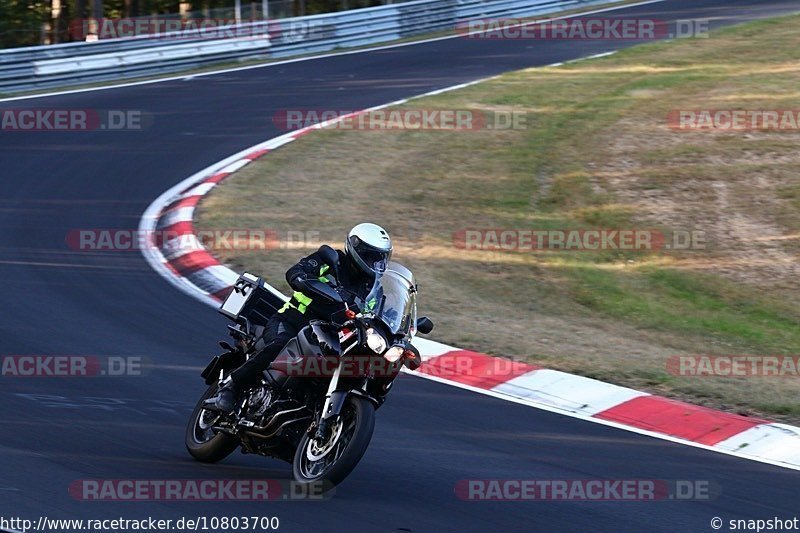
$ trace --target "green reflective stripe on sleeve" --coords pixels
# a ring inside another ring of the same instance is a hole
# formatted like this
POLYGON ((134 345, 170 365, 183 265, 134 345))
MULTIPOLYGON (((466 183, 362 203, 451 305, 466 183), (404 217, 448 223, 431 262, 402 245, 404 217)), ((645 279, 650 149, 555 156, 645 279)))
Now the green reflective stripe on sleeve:
POLYGON ((282 313, 289 309, 297 309, 301 314, 305 312, 308 306, 312 303, 312 299, 301 292, 295 291, 292 296, 289 302, 284 303, 286 304, 277 312, 282 313), (292 301, 297 302, 297 305, 293 304, 292 301))
POLYGON ((331 280, 326 276, 324 275, 330 268, 328 264, 324 264, 320 267, 318 280, 323 282, 327 283, 331 280))
POLYGON ((301 292, 297 291, 296 290, 293 294, 293 298, 297 300, 299 303, 307 306, 308 305, 312 302, 312 299, 301 292))
POLYGON ((366 302, 368 310, 373 310, 377 302, 376 298, 373 298, 366 302))
POLYGON ((308 306, 312 303, 312 299, 301 292, 295 291, 293 294, 293 298, 298 302, 297 309, 300 313, 305 313, 308 306))

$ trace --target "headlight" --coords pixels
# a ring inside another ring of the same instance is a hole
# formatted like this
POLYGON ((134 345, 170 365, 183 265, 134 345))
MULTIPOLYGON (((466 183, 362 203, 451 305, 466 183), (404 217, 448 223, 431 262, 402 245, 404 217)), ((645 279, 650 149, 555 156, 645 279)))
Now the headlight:
POLYGON ((378 354, 383 354, 387 347, 387 343, 385 338, 380 334, 376 332, 373 328, 368 328, 366 332, 367 340, 367 344, 369 348, 378 354))
POLYGON ((399 345, 395 345, 388 350, 384 353, 384 357, 388 362, 393 363, 400 359, 403 355, 404 351, 404 347, 399 345))

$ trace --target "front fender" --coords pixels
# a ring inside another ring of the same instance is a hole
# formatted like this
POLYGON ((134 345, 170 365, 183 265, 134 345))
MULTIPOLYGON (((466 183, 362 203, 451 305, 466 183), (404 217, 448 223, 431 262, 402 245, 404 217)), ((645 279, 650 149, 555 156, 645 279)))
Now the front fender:
POLYGON ((334 391, 331 395, 330 409, 323 419, 328 419, 336 417, 340 414, 346 400, 350 396, 358 396, 366 399, 371 402, 376 409, 380 406, 380 402, 368 394, 361 390, 357 389, 351 389, 353 390, 334 391))

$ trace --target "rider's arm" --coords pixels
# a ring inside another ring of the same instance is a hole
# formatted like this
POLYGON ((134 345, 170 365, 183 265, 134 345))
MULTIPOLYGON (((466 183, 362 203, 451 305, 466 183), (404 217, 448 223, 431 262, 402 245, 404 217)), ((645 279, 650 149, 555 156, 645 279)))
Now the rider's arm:
POLYGON ((300 260, 286 272, 286 279, 290 286, 295 290, 300 290, 299 286, 299 282, 308 279, 316 279, 321 277, 331 267, 324 262, 318 251, 300 260))

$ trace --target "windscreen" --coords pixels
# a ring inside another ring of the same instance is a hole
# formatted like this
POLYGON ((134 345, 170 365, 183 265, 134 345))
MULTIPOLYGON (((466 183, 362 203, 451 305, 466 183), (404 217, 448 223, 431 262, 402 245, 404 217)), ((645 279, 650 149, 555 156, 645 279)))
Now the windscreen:
POLYGON ((372 290, 365 300, 364 312, 371 312, 383 320, 393 334, 409 334, 410 325, 416 323, 416 305, 415 292, 410 282, 392 270, 388 270, 378 278, 372 290))

